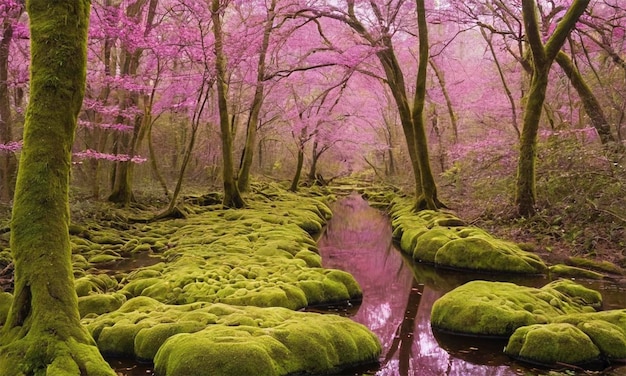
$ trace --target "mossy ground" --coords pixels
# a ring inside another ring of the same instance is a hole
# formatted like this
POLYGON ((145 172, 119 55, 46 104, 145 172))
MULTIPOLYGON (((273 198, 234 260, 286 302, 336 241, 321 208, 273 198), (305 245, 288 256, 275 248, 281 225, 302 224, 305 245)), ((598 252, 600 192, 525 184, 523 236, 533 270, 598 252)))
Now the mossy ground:
MULTIPOLYGON (((118 209, 106 207, 96 219, 70 227, 74 274, 80 314, 96 341, 101 352, 107 356, 129 356, 151 361, 168 338, 183 333, 176 344, 165 347, 156 363, 159 375, 198 375, 205 371, 215 376, 217 371, 206 366, 207 353, 223 375, 259 374, 266 365, 271 375, 283 375, 295 373, 323 373, 357 364, 376 361, 381 349, 376 337, 368 330, 346 318, 293 311, 307 306, 361 299, 361 289, 351 275, 342 271, 323 268, 313 235, 318 234, 332 213, 323 200, 289 193, 276 186, 268 185, 247 198, 248 206, 240 210, 224 209, 219 205, 200 206, 186 203, 188 218, 148 222, 149 213, 136 209, 118 209), (132 270, 121 267, 127 260, 142 259, 149 265, 132 270), (254 353, 266 361, 263 367, 248 355, 233 363, 232 356, 254 353)), ((0 316, 5 315, 3 302, 11 297, 2 295, 0 299, 0 316)))

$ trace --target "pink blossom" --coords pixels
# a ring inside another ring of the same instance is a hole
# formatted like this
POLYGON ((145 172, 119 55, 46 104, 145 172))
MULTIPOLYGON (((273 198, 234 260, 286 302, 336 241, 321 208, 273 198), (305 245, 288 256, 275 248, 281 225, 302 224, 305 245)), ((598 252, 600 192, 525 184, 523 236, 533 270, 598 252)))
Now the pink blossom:
POLYGON ((133 163, 144 163, 148 159, 137 155, 131 157, 126 154, 115 154, 101 153, 90 149, 86 149, 86 150, 78 152, 73 153, 73 156, 78 159, 83 159, 87 158, 96 159, 101 159, 116 162, 122 162, 129 161, 133 163))

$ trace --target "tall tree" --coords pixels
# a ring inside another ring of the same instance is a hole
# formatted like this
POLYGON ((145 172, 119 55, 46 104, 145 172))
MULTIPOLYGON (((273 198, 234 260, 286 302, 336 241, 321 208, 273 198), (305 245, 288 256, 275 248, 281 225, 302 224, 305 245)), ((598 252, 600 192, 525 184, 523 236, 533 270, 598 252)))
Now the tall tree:
POLYGON ((415 0, 419 42, 418 72, 414 89, 414 97, 410 100, 402 67, 396 53, 393 40, 397 30, 403 28, 398 23, 404 19, 407 3, 403 1, 389 1, 385 2, 373 1, 368 2, 370 9, 366 12, 361 11, 360 7, 366 4, 361 2, 357 5, 355 0, 346 0, 346 10, 341 10, 333 6, 330 7, 331 11, 308 9, 316 17, 327 17, 341 21, 354 30, 364 42, 376 50, 376 55, 384 71, 386 82, 389 86, 398 111, 414 174, 415 183, 416 209, 436 209, 444 205, 437 198, 437 189, 430 165, 428 147, 423 113, 426 89, 426 75, 429 56, 428 33, 425 4, 423 0, 415 0), (371 15, 375 20, 365 19, 361 19, 371 15), (367 27, 374 25, 372 29, 367 27))
POLYGON ((535 213, 536 195, 536 179, 535 172, 537 140, 538 129, 547 88, 550 69, 556 57, 579 18, 584 12, 590 0, 574 0, 567 12, 545 44, 543 44, 537 14, 537 6, 535 0, 522 0, 522 7, 524 26, 532 57, 532 76, 523 116, 523 125, 520 142, 520 149, 517 172, 515 204, 518 212, 521 216, 529 216, 535 213))
POLYGON ((248 115, 246 139, 238 175, 238 187, 240 191, 244 192, 249 189, 250 177, 250 172, 252 164, 254 151, 256 146, 257 130, 259 120, 259 116, 264 99, 266 68, 266 57, 270 41, 270 37, 271 33, 274 28, 275 11, 277 0, 271 0, 267 10, 266 19, 263 28, 263 34, 260 48, 258 53, 257 74, 254 94, 248 115))
POLYGON ((68 227, 69 223, 68 189, 72 146, 78 115, 84 95, 86 71, 86 45, 90 6, 89 0, 29 0, 26 5, 30 20, 31 42, 31 77, 30 100, 27 108, 23 148, 21 153, 11 225, 11 245, 15 266, 15 284, 14 299, 0 337, 0 369, 4 375, 115 375, 98 351, 93 340, 80 322, 76 293, 74 288, 68 227))
POLYGON ((241 195, 235 179, 233 149, 233 138, 231 122, 229 115, 227 99, 226 57, 224 51, 224 47, 222 25, 222 15, 227 4, 221 4, 220 0, 212 0, 211 7, 214 37, 215 39, 215 49, 216 79, 218 102, 222 148, 223 168, 222 173, 224 192, 223 205, 227 207, 238 208, 245 206, 245 203, 241 195))

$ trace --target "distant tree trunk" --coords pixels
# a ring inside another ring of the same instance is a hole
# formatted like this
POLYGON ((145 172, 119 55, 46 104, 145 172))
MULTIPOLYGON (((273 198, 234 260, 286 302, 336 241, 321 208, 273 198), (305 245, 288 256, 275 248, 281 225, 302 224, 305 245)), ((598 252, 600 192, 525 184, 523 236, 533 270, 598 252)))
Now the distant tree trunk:
POLYGON ((267 11, 267 18, 264 26, 263 39, 261 45, 257 67, 257 77, 255 91, 247 122, 247 134, 238 176, 238 187, 241 192, 245 192, 249 190, 250 178, 250 172, 252 164, 254 151, 256 144, 257 128, 259 121, 259 115, 264 99, 264 85, 266 61, 265 61, 270 39, 270 34, 274 27, 275 9, 277 0, 272 0, 270 6, 267 11))
POLYGON ((115 374, 101 356, 93 340, 85 328, 81 326, 72 270, 69 234, 69 208, 68 199, 71 152, 79 112, 85 90, 87 38, 90 4, 89 0, 28 0, 27 5, 31 33, 30 98, 26 113, 26 121, 11 224, 11 245, 15 266, 15 283, 14 298, 0 337, 0 369, 3 375, 65 375, 114 376, 115 374))
POLYGON ((292 180, 291 185, 289 190, 292 192, 297 192, 300 179, 303 166, 304 158, 304 152, 301 147, 298 150, 297 163, 296 170, 294 176, 292 180))
POLYGON ((584 108, 591 121, 591 123, 598 133, 602 144, 607 144, 617 142, 611 132, 610 126, 605 116, 601 106, 593 93, 572 61, 566 53, 559 51, 556 57, 556 61, 568 77, 573 86, 577 91, 582 102, 584 108))
POLYGON ((480 31, 489 48, 495 64, 498 71, 499 77, 508 100, 511 107, 512 115, 512 125, 519 139, 521 137, 521 133, 518 125, 517 106, 510 89, 506 81, 505 76, 500 63, 492 42, 491 37, 488 37, 483 27, 481 27, 480 31))
MULTIPOLYGON (((13 141, 13 121, 10 106, 10 100, 8 84, 8 68, 10 48, 13 34, 13 27, 11 22, 6 22, 0 30, 2 34, 0 41, 0 144, 6 144, 13 141)), ((12 153, 8 152, 0 153, 0 202, 7 202, 11 200, 13 193, 15 173, 16 171, 15 157, 12 153)))
POLYGON ((528 216, 535 214, 536 196, 536 173, 535 169, 538 128, 546 93, 550 68, 558 53, 565 42, 567 37, 586 8, 590 0, 574 0, 572 4, 544 46, 543 44, 537 19, 537 10, 535 0, 522 0, 522 7, 525 29, 532 55, 532 77, 523 118, 523 127, 520 142, 520 153, 518 163, 515 204, 519 215, 528 216))
POLYGON ((433 59, 429 59, 430 66, 431 66, 436 76, 444 97, 446 104, 454 137, 454 143, 458 143, 458 127, 457 120, 453 105, 446 86, 445 79, 444 75, 438 68, 436 64, 433 59))
MULTIPOLYGON (((121 140, 122 152, 129 156, 129 160, 118 162, 113 170, 114 174, 112 192, 107 200, 126 206, 135 200, 132 190, 132 183, 134 164, 130 159, 136 155, 143 123, 143 114, 134 117, 132 124, 133 130, 131 135, 125 134, 121 135, 121 140)), ((125 75, 136 76, 143 52, 143 48, 138 48, 132 53, 126 52, 123 66, 121 70, 121 76, 125 75)), ((149 0, 149 3, 144 33, 144 37, 147 37, 152 29, 158 0, 149 0)), ((130 17, 136 17, 142 12, 147 0, 140 0, 127 7, 127 15, 130 17)), ((129 92, 125 89, 122 96, 124 102, 128 101, 128 107, 138 106, 139 101, 139 94, 136 92, 129 92)), ((123 123, 124 119, 118 116, 118 123, 123 123)))
POLYGON ((311 162, 307 176, 307 180, 310 184, 314 184, 316 180, 317 170, 317 164, 319 157, 321 153, 318 150, 318 146, 319 146, 317 141, 314 141, 313 143, 311 155, 311 162))
POLYGON ((227 90, 226 79, 226 62, 223 47, 223 36, 221 19, 220 14, 222 11, 219 0, 212 0, 212 5, 211 9, 215 44, 217 81, 218 105, 220 117, 220 127, 222 144, 223 174, 223 180, 224 192, 223 205, 227 207, 238 208, 244 207, 245 203, 241 195, 236 182, 234 170, 233 151, 233 138, 228 109, 226 94, 227 90))

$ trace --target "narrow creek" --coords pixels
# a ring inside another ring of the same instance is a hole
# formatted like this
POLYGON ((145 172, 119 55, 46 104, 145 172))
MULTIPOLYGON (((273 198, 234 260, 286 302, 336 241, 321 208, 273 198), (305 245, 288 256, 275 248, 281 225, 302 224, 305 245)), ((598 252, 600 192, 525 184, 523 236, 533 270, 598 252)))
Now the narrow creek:
MULTIPOLYGON (((340 376, 376 375, 381 376, 438 376, 445 375, 500 376, 545 374, 550 371, 534 369, 515 362, 501 353, 505 343, 501 340, 486 340, 433 333, 430 324, 430 313, 433 303, 445 293, 466 282, 476 279, 508 281, 523 285, 540 287, 550 281, 545 277, 530 277, 477 274, 443 271, 405 259, 392 243, 392 231, 389 218, 379 210, 370 207, 366 201, 357 194, 352 194, 331 205, 334 215, 318 242, 324 267, 341 269, 351 273, 362 287, 364 298, 359 306, 326 307, 324 311, 346 315, 370 328, 380 339, 383 349, 379 366, 345 371, 340 376)), ((604 309, 626 308, 626 286, 609 282, 577 281, 602 292, 604 299, 604 309)), ((153 375, 151 365, 122 360, 109 360, 119 376, 153 375)), ((602 375, 626 375, 626 367, 620 367, 602 375)), ((583 372, 576 373, 568 370, 567 375, 589 375, 583 372)), ((320 310, 313 306, 312 311, 320 310)))
MULTIPOLYGON (((545 277, 529 277, 447 272, 406 260, 393 244, 390 221, 386 215, 371 207, 359 195, 353 194, 333 204, 332 208, 334 215, 318 243, 325 267, 342 269, 351 273, 362 287, 364 296, 362 303, 358 309, 346 310, 345 314, 368 327, 380 338, 383 349, 379 367, 350 373, 352 375, 370 374, 380 376, 406 376, 410 375, 431 376, 452 375, 497 376, 544 374, 550 371, 530 368, 514 361, 501 353, 505 343, 501 340, 486 340, 433 333, 430 324, 430 314, 433 303, 446 292, 468 281, 476 279, 508 281, 524 285, 540 287, 549 282, 545 277)), ((604 299, 604 309, 626 308, 626 286, 600 282, 577 281, 602 292, 604 299)), ((602 374, 626 374, 626 367, 622 367, 602 374)))

